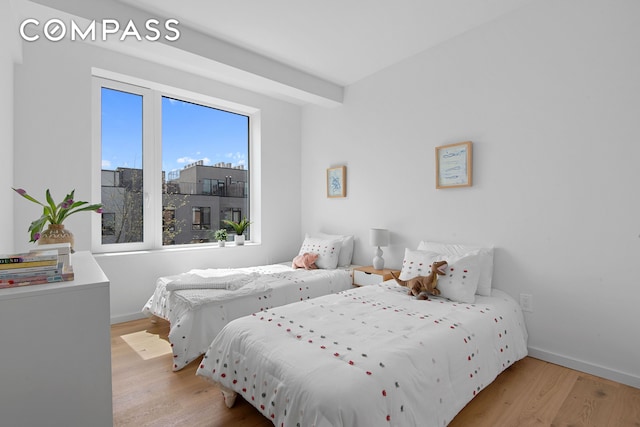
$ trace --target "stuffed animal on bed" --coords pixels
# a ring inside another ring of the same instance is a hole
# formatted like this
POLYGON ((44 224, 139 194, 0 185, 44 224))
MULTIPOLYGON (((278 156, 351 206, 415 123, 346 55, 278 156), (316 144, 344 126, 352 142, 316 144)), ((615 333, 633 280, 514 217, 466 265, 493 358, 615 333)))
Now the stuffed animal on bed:
POLYGON ((304 253, 299 255, 294 258, 292 264, 292 268, 296 269, 299 268, 303 268, 308 270, 311 269, 316 269, 318 268, 315 263, 319 256, 319 254, 313 253, 304 253))
POLYGON ((446 269, 448 265, 447 261, 434 261, 431 266, 431 270, 429 276, 418 276, 406 281, 400 279, 392 271, 391 274, 396 281, 400 286, 409 287, 408 295, 412 295, 421 300, 427 300, 429 294, 437 296, 441 293, 437 288, 438 275, 446 275, 446 269))

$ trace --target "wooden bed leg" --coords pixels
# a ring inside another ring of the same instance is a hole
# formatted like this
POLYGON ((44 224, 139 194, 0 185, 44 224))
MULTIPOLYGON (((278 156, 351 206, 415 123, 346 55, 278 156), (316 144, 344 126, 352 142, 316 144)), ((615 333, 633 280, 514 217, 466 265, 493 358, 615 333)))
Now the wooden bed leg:
POLYGON ((224 399, 225 405, 229 408, 233 407, 234 404, 237 397, 237 393, 234 391, 220 385, 219 386, 224 399))

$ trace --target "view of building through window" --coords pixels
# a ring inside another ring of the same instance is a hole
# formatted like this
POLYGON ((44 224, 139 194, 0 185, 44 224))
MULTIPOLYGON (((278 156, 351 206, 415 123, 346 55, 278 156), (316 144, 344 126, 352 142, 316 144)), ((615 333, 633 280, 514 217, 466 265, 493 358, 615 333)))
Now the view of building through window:
POLYGON ((145 223, 159 223, 162 228, 162 245, 175 245, 213 241, 213 232, 221 227, 233 231, 221 221, 227 219, 236 221, 249 216, 249 117, 199 104, 165 96, 153 96, 132 86, 131 91, 102 86, 101 93, 102 202, 104 206, 102 222, 102 244, 108 244, 145 242, 145 223), (162 147, 161 166, 143 158, 146 152, 147 144, 152 144, 155 149, 162 147), (148 193, 161 194, 163 212, 145 212, 149 205, 148 193), (143 179, 148 172, 161 174, 161 188, 147 188, 143 179), (153 123, 160 123, 160 135, 153 134, 153 123), (161 109, 150 108, 155 99, 160 99, 161 109), (161 216, 161 221, 148 221, 149 215, 161 216), (156 109, 161 111, 160 117, 147 116, 156 109), (145 123, 151 117, 150 125, 145 123))

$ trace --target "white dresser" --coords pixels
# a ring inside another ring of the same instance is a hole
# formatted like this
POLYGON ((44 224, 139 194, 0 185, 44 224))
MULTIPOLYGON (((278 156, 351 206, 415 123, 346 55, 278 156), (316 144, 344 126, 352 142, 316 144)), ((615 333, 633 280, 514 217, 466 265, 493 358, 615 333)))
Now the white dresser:
POLYGON ((78 252, 71 256, 75 280, 59 283, 0 289, 0 425, 15 427, 62 426, 69 427, 111 427, 113 423, 112 409, 109 282, 90 252, 78 252))

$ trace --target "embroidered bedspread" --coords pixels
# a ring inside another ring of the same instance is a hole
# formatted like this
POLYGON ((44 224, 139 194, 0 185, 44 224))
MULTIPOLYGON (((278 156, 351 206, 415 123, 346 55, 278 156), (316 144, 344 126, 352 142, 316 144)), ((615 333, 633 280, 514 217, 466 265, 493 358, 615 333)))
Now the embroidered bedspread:
POLYGON ((491 297, 477 296, 476 304, 462 304, 439 298, 426 301, 415 300, 392 281, 378 285, 367 286, 268 310, 238 319, 228 324, 210 346, 197 374, 239 393, 277 426, 424 426, 445 427, 461 409, 502 371, 527 354, 527 335, 520 306, 505 293, 494 289, 491 297))
POLYGON ((344 290, 352 287, 349 271, 344 269, 328 270, 312 270, 294 269, 282 263, 262 266, 230 269, 194 269, 179 275, 162 277, 157 280, 155 291, 141 311, 149 316, 157 316, 170 321, 169 340, 172 346, 174 371, 181 369, 203 354, 217 334, 228 322, 236 318, 282 305, 344 290), (211 286, 228 282, 230 289, 215 289, 211 286), (178 284, 177 289, 172 291, 166 288, 171 284, 178 284))

